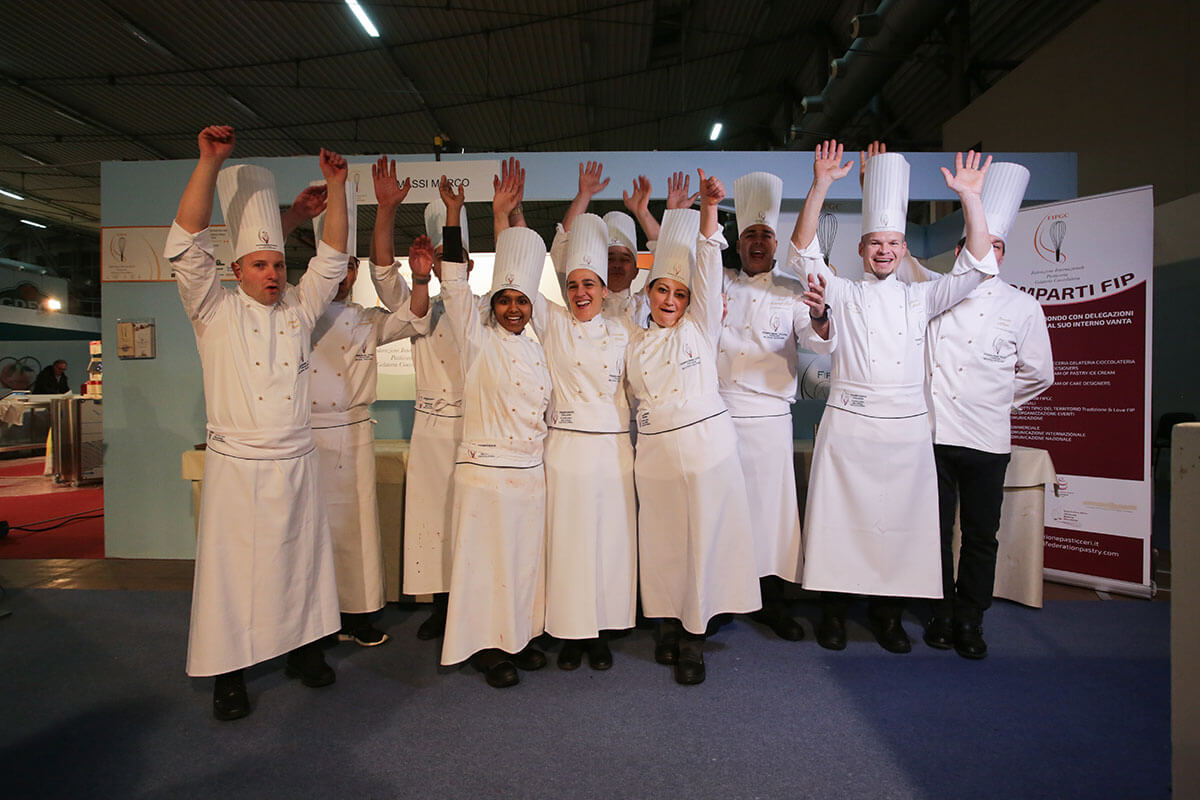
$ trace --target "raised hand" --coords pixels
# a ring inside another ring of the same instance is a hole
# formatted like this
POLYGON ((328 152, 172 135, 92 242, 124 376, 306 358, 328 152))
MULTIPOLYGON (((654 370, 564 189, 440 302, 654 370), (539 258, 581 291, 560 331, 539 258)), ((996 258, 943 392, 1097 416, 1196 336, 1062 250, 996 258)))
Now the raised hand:
POLYGON ((703 169, 698 169, 700 191, 699 193, 702 207, 707 206, 717 206, 726 196, 726 190, 721 180, 715 176, 707 177, 703 169))
POLYGON ((886 144, 876 140, 871 143, 866 151, 860 151, 860 168, 859 172, 860 188, 863 184, 865 175, 865 167, 868 159, 877 155, 887 153, 886 144))
POLYGON ((977 195, 981 194, 985 176, 992 161, 992 155, 987 156, 986 160, 982 160, 982 154, 971 150, 965 156, 960 152, 956 153, 955 162, 955 172, 952 176, 950 172, 945 166, 941 168, 947 186, 961 196, 965 194, 977 195))
POLYGON ((844 152, 844 146, 834 140, 827 140, 816 147, 813 166, 814 182, 822 183, 827 185, 846 176, 854 165, 853 161, 842 163, 844 152))
POLYGON ((327 187, 323 185, 305 187, 293 201, 290 211, 298 220, 304 221, 313 219, 325 210, 327 202, 327 187))
POLYGON ((348 176, 348 165, 346 159, 335 152, 322 148, 319 155, 319 166, 322 174, 325 178, 327 183, 344 184, 348 176))
POLYGON ((404 183, 400 184, 397 179, 395 162, 384 156, 380 156, 376 163, 372 165, 372 176, 377 203, 381 207, 397 207, 402 204, 411 188, 411 179, 406 177, 404 183))
POLYGON ((199 154, 201 159, 212 159, 223 161, 232 154, 235 143, 234 129, 230 126, 214 126, 205 127, 198 135, 199 154))
POLYGON ((509 214, 515 209, 523 195, 525 173, 516 157, 511 157, 505 162, 501 162, 501 176, 494 176, 493 183, 494 190, 493 207, 493 213, 497 218, 502 214, 506 222, 509 214))
POLYGON ((666 204, 667 209, 690 208, 701 195, 699 191, 694 194, 690 194, 690 174, 680 171, 672 174, 668 179, 668 190, 666 204))
POLYGON ((447 224, 458 224, 462 223, 451 223, 450 220, 461 220, 461 211, 465 201, 465 186, 460 182, 457 188, 457 194, 446 175, 442 175, 438 185, 439 195, 447 210, 447 224))
POLYGON ((648 204, 652 186, 646 176, 640 174, 632 183, 632 193, 626 192, 622 195, 625 207, 636 217, 648 212, 648 204))
POLYGON ((410 246, 408 254, 409 264, 415 277, 428 277, 433 269, 434 261, 434 251, 431 241, 427 235, 421 235, 416 238, 410 246))
POLYGON ((579 177, 578 190, 580 195, 584 195, 590 198, 604 189, 610 183, 610 178, 603 178, 603 163, 590 161, 585 164, 580 162, 579 169, 579 177))

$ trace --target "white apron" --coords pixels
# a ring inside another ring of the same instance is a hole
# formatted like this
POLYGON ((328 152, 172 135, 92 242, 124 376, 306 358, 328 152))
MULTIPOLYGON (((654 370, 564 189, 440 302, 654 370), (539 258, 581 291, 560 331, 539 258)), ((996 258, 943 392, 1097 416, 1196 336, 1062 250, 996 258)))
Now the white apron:
POLYGON ((462 416, 444 416, 418 411, 415 415, 406 475, 406 498, 404 516, 404 536, 403 593, 409 595, 445 593, 449 591, 452 562, 451 535, 455 458, 462 432, 462 416))
POLYGON ((759 577, 774 575, 793 583, 800 583, 804 560, 795 475, 792 419, 789 413, 781 416, 751 417, 732 417, 737 435, 740 464, 745 479, 757 567, 759 577))
POLYGON ((545 472, 541 465, 532 468, 488 467, 464 462, 456 466, 454 482, 453 546, 454 558, 441 662, 444 666, 461 663, 479 650, 495 648, 514 654, 543 632, 545 605, 545 472))
POLYGON ((317 456, 313 449, 298 457, 267 460, 228 456, 214 448, 211 433, 205 463, 186 672, 193 677, 211 676, 251 666, 337 631, 340 627, 335 576, 327 524, 321 503, 317 475, 317 456))
POLYGON ((595 638, 600 630, 627 629, 635 625, 637 548, 633 449, 628 434, 600 434, 551 429, 546 439, 547 545, 546 631, 557 638, 578 639, 595 638))
POLYGON ((644 616, 680 619, 687 631, 703 635, 710 619, 720 613, 747 613, 761 608, 757 566, 749 531, 749 516, 733 424, 725 412, 686 427, 657 434, 639 433, 635 469, 637 492, 641 502, 638 519, 640 583, 644 616))
POLYGON ((331 533, 340 609, 344 613, 371 613, 385 605, 383 559, 375 485, 376 481, 373 430, 373 422, 367 417, 353 423, 347 420, 352 416, 365 416, 367 410, 361 407, 339 424, 323 427, 332 422, 331 415, 313 416, 313 436, 317 447, 321 486, 331 533))

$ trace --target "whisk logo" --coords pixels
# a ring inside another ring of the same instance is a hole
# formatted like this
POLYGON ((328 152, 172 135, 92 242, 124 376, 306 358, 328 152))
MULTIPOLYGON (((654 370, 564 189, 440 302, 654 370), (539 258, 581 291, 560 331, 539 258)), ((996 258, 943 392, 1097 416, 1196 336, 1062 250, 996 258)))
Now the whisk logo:
POLYGON ((1051 263, 1059 263, 1067 260, 1067 254, 1062 247, 1067 235, 1067 214, 1057 214, 1047 216, 1040 221, 1034 233, 1034 250, 1044 260, 1051 263))
POLYGON ((827 264, 829 263, 833 245, 836 239, 838 227, 838 217, 832 212, 823 210, 820 215, 818 221, 817 239, 819 248, 827 264))
POLYGON ((118 263, 125 263, 125 254, 127 243, 127 238, 125 234, 120 234, 111 241, 109 248, 110 252, 116 259, 118 263))

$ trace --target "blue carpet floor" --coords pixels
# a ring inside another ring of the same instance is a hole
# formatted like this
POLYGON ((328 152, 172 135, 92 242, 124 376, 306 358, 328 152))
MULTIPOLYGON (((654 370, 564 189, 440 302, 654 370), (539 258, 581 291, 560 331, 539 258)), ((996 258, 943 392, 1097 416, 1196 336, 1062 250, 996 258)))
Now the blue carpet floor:
POLYGON ((183 672, 190 595, 180 592, 12 590, 2 604, 14 614, 0 624, 0 797, 345 797, 626 798, 1169 798, 1169 605, 1128 601, 1054 603, 1039 612, 1000 601, 987 616, 990 658, 976 663, 922 645, 914 616, 905 618, 915 649, 907 657, 886 654, 855 619, 846 652, 826 652, 809 639, 789 644, 741 617, 721 628, 707 646, 708 681, 697 687, 677 686, 668 668, 653 663, 650 633, 639 631, 615 641, 613 670, 562 672, 551 665, 508 690, 493 690, 472 669, 438 669, 437 645, 414 638, 423 614, 389 606, 380 624, 395 640, 374 650, 343 644, 326 651, 338 682, 314 691, 284 677, 280 659, 247 672, 253 714, 235 723, 217 723, 210 716, 211 680, 189 680, 183 672))

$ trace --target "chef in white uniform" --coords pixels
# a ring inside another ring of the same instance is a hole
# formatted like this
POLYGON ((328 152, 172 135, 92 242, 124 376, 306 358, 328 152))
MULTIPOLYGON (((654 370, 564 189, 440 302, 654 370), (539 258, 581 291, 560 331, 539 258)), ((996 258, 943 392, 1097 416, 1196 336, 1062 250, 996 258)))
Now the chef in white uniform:
MULTIPOLYGON (((370 614, 384 607, 384 573, 376 491, 374 441, 369 406, 375 401, 377 384, 376 347, 427 332, 426 319, 414 318, 408 303, 391 312, 381 307, 364 308, 350 299, 358 273, 358 259, 351 253, 346 272, 334 298, 313 331, 311 363, 311 424, 319 458, 321 489, 331 532, 342 622, 339 639, 365 646, 383 645, 390 637, 370 624, 370 614)), ((348 240, 350 249, 356 241, 356 196, 353 184, 347 184, 348 240)), ((413 294, 428 293, 428 282, 414 287, 413 294)), ((317 239, 321 238, 323 217, 317 220, 317 239)))
MULTIPOLYGON (((1011 454, 1010 412, 1040 394, 1053 383, 1053 359, 1043 310, 1036 300, 995 276, 978 285, 965 300, 929 323, 926 354, 928 403, 934 430, 934 452, 939 489, 943 599, 936 602, 923 639, 935 649, 955 649, 963 658, 986 658, 987 646, 982 634, 982 618, 992 602, 1004 477, 1011 454), (960 516, 962 537, 956 574, 952 547, 956 510, 960 516)), ((981 199, 991 244, 999 265, 1003 265, 1006 239, 1024 196, 1030 173, 1024 166, 1012 163, 993 163, 987 173, 981 199)))
POLYGON ((310 428, 309 358, 311 333, 345 273, 347 221, 345 199, 346 161, 322 149, 319 166, 331 190, 324 236, 298 287, 287 286, 278 200, 270 173, 259 167, 241 165, 220 170, 235 146, 233 128, 213 125, 199 134, 200 159, 185 190, 163 254, 172 262, 183 305, 192 323, 203 368, 207 422, 207 450, 199 525, 187 667, 191 676, 215 676, 213 715, 226 721, 250 712, 242 669, 287 652, 287 672, 312 687, 329 685, 336 677, 323 658, 318 640, 339 629, 337 590, 328 527, 319 491, 316 453, 310 428), (209 231, 214 186, 219 188, 223 213, 234 246, 236 290, 221 287, 209 231))
POLYGON ((730 411, 738 436, 740 459, 747 486, 753 535, 764 608, 753 616, 785 640, 801 640, 804 629, 791 617, 784 595, 785 585, 801 583, 803 552, 794 465, 791 407, 797 394, 798 347, 813 347, 814 334, 802 295, 807 285, 775 269, 776 233, 784 181, 771 173, 756 172, 741 176, 734 184, 740 269, 724 269, 723 288, 726 306, 717 357, 721 396, 730 411))
POLYGON ((633 322, 623 309, 602 310, 607 291, 600 274, 608 260, 609 227, 599 216, 583 213, 573 218, 566 250, 552 261, 566 287, 567 309, 538 297, 532 322, 544 347, 553 385, 549 409, 545 459, 547 480, 547 575, 546 632, 565 641, 558 655, 559 668, 577 669, 585 650, 592 669, 607 669, 613 664, 606 631, 632 628, 636 619, 636 512, 630 420, 624 373, 625 352, 633 322))
POLYGON ((938 281, 909 286, 895 280, 894 271, 907 250, 903 231, 906 220, 909 166, 903 156, 893 153, 877 155, 868 161, 863 192, 862 254, 865 277, 857 283, 834 276, 822 259, 816 239, 817 221, 829 185, 848 173, 854 162, 841 163, 842 147, 830 141, 817 148, 812 186, 793 234, 788 267, 805 278, 824 306, 815 328, 827 323, 835 332, 830 395, 816 439, 805 521, 805 588, 826 593, 817 642, 828 649, 845 648, 845 614, 849 594, 871 594, 870 616, 877 641, 890 652, 907 653, 912 647, 900 621, 904 597, 941 597, 940 560, 938 556, 936 476, 924 390, 924 343, 927 321, 948 310, 996 270, 979 199, 989 160, 980 166, 978 154, 958 155, 955 175, 943 170, 948 186, 959 195, 968 229, 967 244, 950 275, 938 281))
POLYGON ((709 622, 720 613, 748 613, 760 608, 757 565, 749 530, 750 520, 733 424, 718 391, 716 352, 722 313, 720 290, 720 251, 726 244, 717 222, 717 205, 726 192, 718 179, 706 180, 701 171, 702 211, 669 208, 665 213, 647 291, 652 319, 647 329, 634 331, 626 359, 627 378, 634 401, 638 435, 635 459, 635 478, 639 503, 639 574, 644 615, 661 619, 655 656, 658 663, 673 664, 676 682, 695 685, 705 679, 703 644, 709 622))
MULTIPOLYGON (((452 560, 450 529, 452 509, 454 463, 462 431, 462 382, 464 370, 460 348, 444 318, 443 297, 426 300, 425 331, 411 338, 415 377, 415 410, 407 473, 403 549, 403 593, 410 595, 433 595, 433 612, 417 629, 418 639, 433 640, 444 634, 452 560)), ((393 236, 395 213, 407 191, 396 182, 394 161, 389 167, 382 158, 374 173, 376 194, 380 202, 373 239, 372 276, 378 295, 390 309, 407 302, 417 315, 424 309, 417 308, 395 266, 393 236)), ((443 258, 469 265, 464 192, 453 192, 447 183, 441 187, 442 199, 433 201, 425 209, 426 234, 434 253, 433 272, 441 280, 443 258)), ((427 274, 414 277, 414 288, 425 287, 425 299, 430 279, 427 274)))
MULTIPOLYGON (((470 659, 493 687, 502 688, 519 683, 517 668, 531 670, 545 666, 545 655, 530 642, 545 629, 545 539, 546 487, 543 460, 547 408, 552 387, 542 346, 523 332, 531 316, 547 249, 538 234, 525 227, 511 227, 498 233, 489 313, 484 317, 468 287, 466 264, 442 263, 445 316, 462 348, 465 371, 463 386, 463 434, 454 475, 453 564, 441 663, 448 666, 470 659)), ((501 186, 496 195, 512 196, 511 187, 501 186)))

